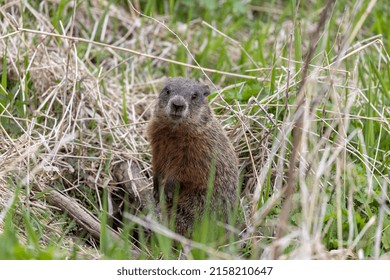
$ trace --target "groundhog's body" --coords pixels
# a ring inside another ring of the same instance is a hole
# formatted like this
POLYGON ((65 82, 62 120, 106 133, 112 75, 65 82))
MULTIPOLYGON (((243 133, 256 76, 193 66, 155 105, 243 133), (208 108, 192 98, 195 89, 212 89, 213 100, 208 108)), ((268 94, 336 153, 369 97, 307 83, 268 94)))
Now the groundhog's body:
POLYGON ((206 201, 207 189, 210 181, 213 186, 210 204, 211 211, 216 211, 226 219, 228 210, 232 210, 235 198, 238 178, 238 168, 237 159, 232 146, 220 125, 213 115, 205 97, 210 93, 207 87, 194 81, 182 78, 169 79, 166 86, 161 93, 155 108, 154 113, 148 128, 148 135, 152 149, 152 164, 154 176, 154 184, 155 198, 159 199, 159 195, 163 192, 168 208, 168 215, 172 215, 173 192, 178 188, 178 198, 176 216, 176 231, 183 235, 188 234, 194 222, 195 217, 203 214, 206 201))

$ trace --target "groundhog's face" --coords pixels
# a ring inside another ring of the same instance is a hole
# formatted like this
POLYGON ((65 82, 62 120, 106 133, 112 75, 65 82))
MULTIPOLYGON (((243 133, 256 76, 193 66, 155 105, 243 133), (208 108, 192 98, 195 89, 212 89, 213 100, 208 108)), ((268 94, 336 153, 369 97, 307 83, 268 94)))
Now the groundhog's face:
POLYGON ((210 114, 206 97, 210 94, 209 87, 196 81, 183 78, 172 78, 167 81, 166 85, 161 92, 159 96, 158 103, 156 107, 157 113, 161 117, 166 118, 175 122, 180 122, 186 120, 199 121, 206 114, 210 114))

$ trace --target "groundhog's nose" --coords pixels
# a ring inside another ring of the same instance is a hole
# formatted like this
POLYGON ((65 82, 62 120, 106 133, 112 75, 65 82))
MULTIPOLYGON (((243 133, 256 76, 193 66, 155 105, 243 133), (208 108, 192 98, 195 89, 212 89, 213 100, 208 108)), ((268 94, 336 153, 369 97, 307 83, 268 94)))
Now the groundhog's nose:
POLYGON ((184 110, 185 106, 184 104, 178 104, 172 103, 172 108, 173 106, 174 111, 179 112, 184 110))
POLYGON ((171 104, 171 108, 174 114, 175 113, 179 113, 183 112, 186 108, 186 103, 184 99, 182 98, 176 98, 172 100, 171 104))

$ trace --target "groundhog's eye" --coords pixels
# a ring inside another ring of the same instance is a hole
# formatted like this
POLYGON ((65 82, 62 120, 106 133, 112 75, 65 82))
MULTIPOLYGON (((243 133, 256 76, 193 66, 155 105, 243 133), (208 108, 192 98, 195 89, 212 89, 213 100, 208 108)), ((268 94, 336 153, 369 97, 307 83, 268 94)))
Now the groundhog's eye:
POLYGON ((191 98, 193 99, 191 100, 195 100, 198 96, 198 94, 196 91, 195 93, 193 93, 191 98))
POLYGON ((166 87, 165 91, 168 96, 170 93, 171 93, 169 89, 167 88, 166 87))

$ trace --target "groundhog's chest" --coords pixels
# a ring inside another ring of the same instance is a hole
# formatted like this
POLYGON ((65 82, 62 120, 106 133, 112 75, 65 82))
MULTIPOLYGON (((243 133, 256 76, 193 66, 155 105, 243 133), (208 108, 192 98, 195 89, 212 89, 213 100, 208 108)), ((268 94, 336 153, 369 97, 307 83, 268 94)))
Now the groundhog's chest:
POLYGON ((164 176, 172 176, 184 181, 191 179, 191 181, 196 181, 202 184, 206 182, 211 170, 212 163, 213 145, 209 140, 208 135, 191 133, 172 133, 172 131, 167 130, 165 131, 160 131, 159 135, 156 135, 156 141, 152 141, 153 164, 160 174, 164 176))

